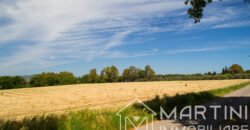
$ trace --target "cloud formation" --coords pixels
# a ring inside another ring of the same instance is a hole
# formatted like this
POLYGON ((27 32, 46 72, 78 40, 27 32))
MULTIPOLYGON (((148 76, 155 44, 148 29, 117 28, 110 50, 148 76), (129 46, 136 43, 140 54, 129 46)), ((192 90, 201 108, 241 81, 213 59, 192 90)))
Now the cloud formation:
POLYGON ((225 46, 221 46, 219 47, 215 47, 201 48, 186 49, 169 50, 164 53, 169 54, 174 54, 183 53, 198 52, 202 52, 213 51, 226 50, 232 48, 232 47, 225 46))
MULTIPOLYGON (((194 25, 192 20, 186 19, 186 10, 188 7, 184 5, 183 0, 107 0, 103 1, 97 0, 14 0, 2 0, 0 3, 0 48, 7 47, 8 55, 3 57, 0 51, 0 66, 2 73, 7 73, 21 71, 28 69, 44 68, 61 64, 71 63, 78 59, 84 59, 90 61, 97 57, 116 58, 138 57, 159 54, 158 50, 139 51, 134 53, 129 53, 121 51, 117 47, 130 43, 125 41, 132 35, 142 35, 159 32, 182 31, 197 29, 206 29, 236 26, 229 24, 216 25, 220 22, 238 17, 239 12, 245 12, 247 9, 238 10, 238 14, 233 12, 233 8, 229 7, 222 10, 216 7, 207 7, 216 12, 216 15, 208 12, 200 25, 194 25), (15 49, 10 48, 15 46, 15 49), (157 25, 163 23, 163 25, 157 25)), ((244 26, 249 24, 249 22, 243 22, 244 26)))

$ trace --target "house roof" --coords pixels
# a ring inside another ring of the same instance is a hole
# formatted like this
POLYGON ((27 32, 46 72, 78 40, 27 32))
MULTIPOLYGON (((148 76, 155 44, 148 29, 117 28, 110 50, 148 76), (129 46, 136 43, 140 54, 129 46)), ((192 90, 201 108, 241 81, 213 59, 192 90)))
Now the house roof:
POLYGON ((145 104, 140 100, 137 98, 136 98, 133 100, 124 107, 119 111, 115 114, 117 115, 121 115, 121 112, 129 106, 133 105, 133 103, 134 105, 136 101, 137 102, 141 104, 151 112, 152 112, 153 115, 156 115, 156 112, 155 112, 145 104))

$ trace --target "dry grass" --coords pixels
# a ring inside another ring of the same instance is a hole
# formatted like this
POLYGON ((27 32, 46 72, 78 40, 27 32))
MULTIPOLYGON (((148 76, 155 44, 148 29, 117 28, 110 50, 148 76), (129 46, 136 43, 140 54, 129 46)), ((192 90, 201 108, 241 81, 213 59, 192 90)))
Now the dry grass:
POLYGON ((5 118, 20 117, 47 113, 62 112, 69 110, 74 110, 86 108, 90 109, 107 108, 115 108, 120 107, 124 105, 136 97, 142 100, 146 100, 154 98, 157 95, 163 96, 165 94, 170 95, 181 94, 191 92, 197 92, 226 87, 232 85, 238 84, 250 80, 210 80, 208 81, 174 81, 152 82, 142 82, 120 83, 91 84, 72 85, 62 86, 47 87, 33 88, 29 88, 9 90, 0 90, 0 117, 5 118))

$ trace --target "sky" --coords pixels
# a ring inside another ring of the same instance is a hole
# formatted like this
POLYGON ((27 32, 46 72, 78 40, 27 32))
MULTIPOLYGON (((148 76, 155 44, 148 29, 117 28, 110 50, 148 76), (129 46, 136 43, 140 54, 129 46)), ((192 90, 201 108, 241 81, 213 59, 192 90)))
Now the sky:
POLYGON ((76 76, 80 76, 89 72, 90 69, 95 68, 100 72, 104 67, 114 65, 122 72, 122 70, 132 65, 143 69, 145 65, 149 65, 159 74, 168 74, 179 73, 183 74, 200 73, 211 71, 221 72, 222 67, 234 64, 241 64, 245 70, 250 68, 250 3, 243 3, 243 0, 224 0, 223 2, 215 1, 205 8, 204 15, 200 23, 194 25, 194 20, 189 18, 187 14, 187 10, 190 6, 184 4, 184 0, 41 0, 0 0, 0 75, 26 75, 35 74, 43 72, 57 72, 66 71, 73 72, 76 76))

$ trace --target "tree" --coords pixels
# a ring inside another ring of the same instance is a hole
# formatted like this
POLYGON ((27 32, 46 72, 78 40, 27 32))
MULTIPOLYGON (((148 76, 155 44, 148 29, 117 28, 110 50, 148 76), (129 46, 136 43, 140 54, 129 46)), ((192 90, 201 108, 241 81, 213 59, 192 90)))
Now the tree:
POLYGON ((45 79, 44 78, 45 85, 43 86, 50 86, 59 84, 59 75, 57 73, 51 72, 47 72, 49 73, 42 73, 42 75, 43 75, 45 79))
POLYGON ((13 78, 13 84, 16 86, 23 86, 27 84, 27 82, 23 77, 19 76, 15 76, 11 78, 13 78))
POLYGON ((146 67, 145 65, 146 76, 148 79, 152 79, 155 74, 154 70, 149 66, 151 65, 147 65, 146 67))
POLYGON ((147 72, 144 70, 139 69, 138 72, 138 77, 141 79, 143 79, 147 78, 147 72))
POLYGON ((97 73, 96 69, 91 69, 93 70, 90 70, 88 77, 88 82, 93 83, 97 83, 99 79, 99 75, 97 73))
POLYGON ((89 74, 87 74, 83 75, 80 79, 80 82, 83 83, 88 83, 90 81, 88 80, 89 74))
POLYGON ((119 73, 118 69, 114 66, 112 65, 110 68, 109 66, 104 68, 101 72, 100 78, 101 80, 101 82, 113 82, 117 81, 119 77, 119 73))
POLYGON ((41 74, 38 74, 36 75, 32 77, 31 77, 30 81, 30 85, 37 87, 42 86, 44 86, 43 81, 44 80, 41 74))
POLYGON ((0 78, 0 89, 11 89, 15 87, 13 78, 9 76, 3 76, 1 77, 0 78))
POLYGON ((189 14, 189 17, 194 19, 194 23, 196 23, 200 22, 200 20, 203 16, 203 10, 207 5, 208 4, 212 3, 212 0, 186 0, 185 2, 186 6, 189 2, 192 7, 188 9, 187 13, 189 14))
MULTIPOLYGON (((213 0, 186 0, 185 3, 185 5, 190 4, 192 7, 188 9, 187 14, 189 14, 189 17, 193 19, 194 19, 194 23, 196 23, 200 22, 200 20, 203 16, 203 12, 205 7, 209 4, 213 2, 213 0)), ((250 0, 244 0, 244 2, 246 2, 250 3, 250 0)), ((221 1, 223 0, 218 0, 221 1)))
POLYGON ((130 81, 130 71, 127 67, 126 70, 125 68, 122 74, 123 80, 126 81, 130 81))
POLYGON ((226 74, 229 73, 228 70, 227 66, 225 66, 222 70, 222 74, 226 74))
POLYGON ((126 81, 136 81, 134 80, 138 79, 138 75, 139 69, 134 66, 130 66, 129 68, 124 69, 123 73, 122 76, 123 74, 123 79, 126 81))
POLYGON ((101 71, 100 78, 100 82, 107 82, 108 81, 108 77, 107 72, 108 71, 107 68, 105 68, 101 71))
POLYGON ((23 77, 19 76, 13 76, 15 77, 9 76, 4 76, 0 77, 0 89, 6 89, 19 88, 23 87, 28 84, 27 83, 27 82, 23 77))
POLYGON ((119 71, 116 67, 112 65, 111 68, 111 82, 116 82, 118 79, 119 75, 119 71))
POLYGON ((220 73, 225 74, 225 70, 226 69, 222 68, 222 72, 220 73))
POLYGON ((72 84, 77 83, 77 78, 72 74, 74 73, 68 72, 64 71, 66 72, 60 72, 59 75, 59 84, 64 84, 62 85, 68 84, 72 84))
POLYGON ((58 74, 53 72, 49 72, 47 73, 43 72, 42 74, 38 74, 34 76, 30 79, 30 84, 33 86, 39 87, 40 86, 48 86, 55 85, 59 84, 60 80, 59 76, 58 74))
POLYGON ((229 73, 228 67, 226 66, 225 65, 225 69, 224 69, 226 74, 229 73))
POLYGON ((229 69, 229 71, 231 74, 235 74, 244 72, 243 68, 241 68, 243 67, 237 64, 233 64, 229 69))

